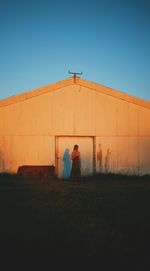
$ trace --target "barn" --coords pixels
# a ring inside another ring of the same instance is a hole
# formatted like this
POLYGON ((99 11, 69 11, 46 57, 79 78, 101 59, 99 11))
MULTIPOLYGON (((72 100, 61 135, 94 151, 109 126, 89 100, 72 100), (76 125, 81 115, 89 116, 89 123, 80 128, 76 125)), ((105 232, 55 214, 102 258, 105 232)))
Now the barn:
POLYGON ((150 174, 150 102, 136 97, 130 96, 117 90, 77 77, 72 77, 38 89, 0 100, 0 172, 16 172, 20 166, 27 165, 43 166, 52 165, 55 167, 55 172, 58 177, 63 177, 64 167, 65 162, 63 158, 66 152, 71 153, 74 145, 78 143, 81 156, 81 171, 82 175, 89 175, 98 172, 104 172, 141 175, 150 174))

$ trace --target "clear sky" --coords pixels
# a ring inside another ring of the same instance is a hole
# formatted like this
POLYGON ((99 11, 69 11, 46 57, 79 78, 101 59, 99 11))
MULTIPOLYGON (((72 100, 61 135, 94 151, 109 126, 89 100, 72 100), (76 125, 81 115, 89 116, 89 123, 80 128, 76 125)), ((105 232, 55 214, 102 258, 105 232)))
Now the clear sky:
POLYGON ((67 70, 80 71, 84 72, 82 78, 110 87, 150 101, 150 0, 92 0, 88 1, 80 0, 23 0, 0 0, 0 99, 30 90, 38 88, 64 79, 70 77, 67 70))

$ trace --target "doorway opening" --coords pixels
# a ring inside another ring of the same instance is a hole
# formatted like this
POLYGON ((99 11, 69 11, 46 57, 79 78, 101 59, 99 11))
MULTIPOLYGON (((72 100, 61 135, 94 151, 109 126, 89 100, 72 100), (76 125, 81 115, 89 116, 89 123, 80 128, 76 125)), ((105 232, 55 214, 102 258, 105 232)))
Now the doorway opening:
POLYGON ((81 157, 81 176, 86 176, 91 175, 94 173, 95 169, 95 154, 94 156, 95 150, 95 141, 93 136, 56 136, 56 142, 55 140, 56 146, 55 159, 56 159, 55 163, 56 165, 56 174, 58 178, 68 178, 70 177, 72 164, 71 158, 71 154, 73 150, 74 145, 77 144, 79 147, 79 149, 81 157))

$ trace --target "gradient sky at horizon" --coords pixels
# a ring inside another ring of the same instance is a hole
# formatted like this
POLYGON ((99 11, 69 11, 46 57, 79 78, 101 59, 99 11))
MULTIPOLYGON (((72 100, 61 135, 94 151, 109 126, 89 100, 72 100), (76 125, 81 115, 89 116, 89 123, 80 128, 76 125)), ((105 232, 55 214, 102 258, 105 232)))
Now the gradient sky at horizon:
POLYGON ((98 83, 147 100, 150 100, 150 12, 150 0, 95 0, 91 1, 77 0, 57 0, 53 1, 45 0, 41 1, 1 0, 0 3, 0 99, 44 86, 64 79, 70 77, 67 70, 80 71, 84 72, 82 78, 98 83))

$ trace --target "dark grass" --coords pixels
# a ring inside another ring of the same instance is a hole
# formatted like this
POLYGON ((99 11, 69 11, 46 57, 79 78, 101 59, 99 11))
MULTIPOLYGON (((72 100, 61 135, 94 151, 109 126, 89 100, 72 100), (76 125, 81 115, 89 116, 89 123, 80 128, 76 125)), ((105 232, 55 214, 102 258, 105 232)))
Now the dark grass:
POLYGON ((80 182, 75 182, 60 180, 53 178, 49 179, 25 178, 14 175, 4 174, 0 174, 0 235, 1 253, 12 260, 27 256, 31 258, 34 264, 41 260, 50 263, 55 258, 56 264, 61 262, 67 264, 70 258, 74 267, 80 258, 85 266, 90 260, 93 266, 96 262, 100 266, 115 265, 121 265, 123 271, 129 265, 138 268, 147 267, 149 260, 150 226, 150 176, 129 176, 109 174, 100 174, 93 176, 82 178, 80 182))

